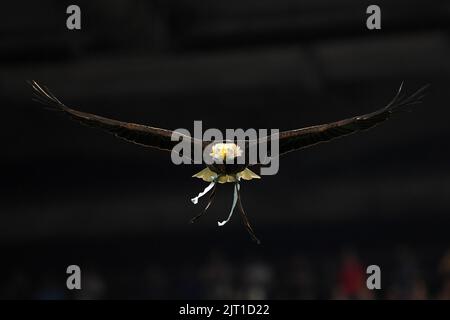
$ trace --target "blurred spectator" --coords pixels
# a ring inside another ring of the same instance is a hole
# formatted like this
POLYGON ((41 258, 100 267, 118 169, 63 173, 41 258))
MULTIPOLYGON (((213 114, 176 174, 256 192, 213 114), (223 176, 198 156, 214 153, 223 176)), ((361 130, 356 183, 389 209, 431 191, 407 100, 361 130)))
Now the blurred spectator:
POLYGON ((241 282, 244 286, 240 288, 239 298, 246 299, 269 299, 269 291, 270 291, 273 278, 273 272, 270 265, 267 262, 260 259, 256 259, 252 261, 245 264, 242 269, 243 270, 242 275, 241 282))
POLYGON ((372 297, 366 286, 366 276, 365 269, 356 254, 352 250, 347 250, 342 254, 341 265, 338 274, 338 281, 337 286, 333 294, 333 298, 338 299, 368 299, 372 297))
POLYGON ((420 268, 416 257, 411 250, 405 247, 399 247, 396 252, 395 257, 395 262, 396 262, 394 274, 394 280, 392 286, 389 288, 387 297, 390 299, 426 299, 428 294, 426 286, 421 274, 420 268))
POLYGON ((438 299, 441 299, 450 300, 450 248, 444 255, 441 260, 439 266, 438 271, 440 278, 442 286, 440 291, 438 295, 438 299))
POLYGON ((315 275, 312 270, 310 262, 307 258, 297 253, 291 260, 287 269, 283 273, 283 277, 287 280, 285 280, 284 284, 286 288, 286 294, 284 298, 293 299, 313 299, 317 298, 317 285, 315 275))
POLYGON ((212 253, 209 260, 205 266, 201 271, 201 275, 203 290, 206 299, 230 299, 234 298, 233 293, 233 271, 231 266, 225 258, 219 254, 215 253, 212 253))
MULTIPOLYGON (((237 255, 227 258, 219 252, 214 252, 203 262, 181 261, 172 269, 168 269, 159 262, 153 262, 144 268, 137 268, 126 264, 115 269, 111 274, 89 271, 82 273, 82 290, 67 291, 65 284, 65 274, 57 271, 40 273, 40 270, 30 270, 2 271, 6 276, 0 280, 0 299, 25 299, 29 298, 49 300, 62 299, 101 299, 110 298, 181 299, 267 299, 275 298, 290 299, 315 299, 320 298, 347 299, 368 299, 375 298, 374 293, 381 299, 426 299, 433 297, 440 299, 450 299, 450 249, 440 259, 432 260, 426 251, 413 251, 407 248, 402 247, 394 251, 393 259, 384 253, 376 259, 383 265, 382 290, 375 292, 367 289, 365 267, 356 253, 351 250, 344 251, 339 260, 328 252, 318 252, 310 259, 305 253, 300 252, 283 260, 277 260, 276 256, 264 259, 258 258, 246 258, 242 262, 237 255), (417 256, 431 263, 424 270, 429 272, 423 274, 417 256), (437 279, 436 289, 430 293, 430 286, 426 279, 437 279)), ((108 268, 102 265, 96 267, 104 271, 108 268)), ((372 252, 364 251, 373 259, 372 252)))

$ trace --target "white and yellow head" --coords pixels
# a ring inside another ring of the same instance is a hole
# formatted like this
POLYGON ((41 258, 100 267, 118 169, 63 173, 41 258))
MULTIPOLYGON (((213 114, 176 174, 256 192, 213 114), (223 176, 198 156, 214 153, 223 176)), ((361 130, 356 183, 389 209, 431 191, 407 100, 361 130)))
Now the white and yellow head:
POLYGON ((213 159, 221 161, 227 161, 232 160, 242 155, 243 152, 239 146, 234 143, 218 143, 214 145, 213 144, 212 149, 210 155, 213 159))

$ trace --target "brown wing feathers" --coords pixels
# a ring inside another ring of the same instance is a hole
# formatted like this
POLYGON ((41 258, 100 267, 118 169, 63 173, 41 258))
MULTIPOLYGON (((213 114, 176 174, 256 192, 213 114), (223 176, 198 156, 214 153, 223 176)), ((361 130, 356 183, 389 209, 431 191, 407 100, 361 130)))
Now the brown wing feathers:
POLYGON ((39 85, 37 82, 31 80, 30 84, 34 90, 34 100, 43 104, 51 107, 56 110, 64 112, 72 118, 86 125, 102 129, 113 134, 118 137, 134 143, 148 147, 156 148, 164 150, 171 151, 174 145, 178 144, 178 141, 171 141, 172 131, 164 129, 119 121, 75 110, 68 107, 61 102, 44 86, 39 85))
POLYGON ((310 127, 282 132, 279 135, 279 147, 280 145, 279 155, 283 154, 319 143, 324 142, 343 136, 369 129, 388 119, 394 114, 405 110, 409 106, 414 104, 421 103, 424 96, 424 92, 428 85, 421 88, 411 95, 407 96, 401 94, 403 82, 396 95, 388 105, 374 112, 360 116, 355 117, 331 123, 310 127))
MULTIPOLYGON (((388 105, 374 112, 363 115, 331 123, 282 132, 272 138, 279 139, 280 155, 319 143, 329 141, 338 137, 344 136, 371 128, 388 119, 395 113, 403 111, 409 106, 415 104, 420 103, 424 96, 424 92, 428 85, 421 88, 410 96, 402 95, 403 82, 396 95, 388 105)), ((49 106, 56 110, 62 111, 74 119, 86 125, 103 129, 123 139, 137 144, 169 151, 179 142, 171 140, 172 131, 159 128, 152 127, 131 123, 123 122, 75 110, 66 106, 61 102, 45 87, 40 85, 34 81, 29 82, 34 90, 34 100, 49 106)), ((186 136, 193 143, 202 143, 186 136)), ((267 137, 258 140, 258 144, 267 140, 267 137)), ((204 146, 211 142, 205 142, 204 146)))

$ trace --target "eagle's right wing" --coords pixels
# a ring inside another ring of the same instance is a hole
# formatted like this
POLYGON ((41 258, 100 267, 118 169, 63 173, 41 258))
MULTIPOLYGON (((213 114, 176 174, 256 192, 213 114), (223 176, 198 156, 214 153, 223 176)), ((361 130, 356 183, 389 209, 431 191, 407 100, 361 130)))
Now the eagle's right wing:
MULTIPOLYGON (((167 151, 172 151, 172 148, 180 141, 172 141, 172 137, 173 131, 160 128, 147 126, 138 124, 119 121, 76 110, 68 107, 61 102, 45 87, 40 85, 35 81, 29 82, 34 90, 34 100, 63 112, 71 117, 71 118, 91 127, 100 128, 124 140, 147 147, 155 148, 167 151)), ((191 137, 182 135, 177 133, 177 136, 185 141, 189 141, 193 144, 198 142, 201 146, 201 142, 191 137)))

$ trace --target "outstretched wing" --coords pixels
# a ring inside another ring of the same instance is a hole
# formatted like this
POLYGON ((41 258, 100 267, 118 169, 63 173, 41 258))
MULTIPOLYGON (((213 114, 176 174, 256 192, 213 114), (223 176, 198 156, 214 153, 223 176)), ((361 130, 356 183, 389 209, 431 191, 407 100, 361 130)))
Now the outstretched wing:
MULTIPOLYGON (((411 95, 407 96, 401 94, 403 85, 403 82, 397 93, 391 102, 386 106, 374 112, 331 123, 304 128, 300 129, 281 132, 275 136, 268 137, 274 139, 278 138, 279 142, 279 155, 311 146, 320 143, 329 141, 333 139, 369 129, 389 119, 394 114, 398 112, 404 111, 406 107, 414 104, 421 103, 424 96, 424 92, 428 85, 421 88, 411 95)), ((267 141, 267 137, 258 141, 260 142, 267 141)))
MULTIPOLYGON (((169 151, 179 142, 171 139, 173 131, 149 126, 119 121, 75 110, 66 106, 61 102, 44 86, 39 85, 36 81, 31 81, 30 84, 34 90, 34 100, 41 103, 63 112, 68 115, 73 119, 92 127, 100 128, 118 137, 133 143, 148 147, 169 151)), ((187 139, 192 143, 197 143, 196 139, 176 133, 179 138, 187 139)))

